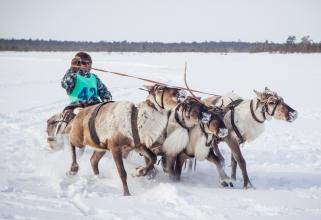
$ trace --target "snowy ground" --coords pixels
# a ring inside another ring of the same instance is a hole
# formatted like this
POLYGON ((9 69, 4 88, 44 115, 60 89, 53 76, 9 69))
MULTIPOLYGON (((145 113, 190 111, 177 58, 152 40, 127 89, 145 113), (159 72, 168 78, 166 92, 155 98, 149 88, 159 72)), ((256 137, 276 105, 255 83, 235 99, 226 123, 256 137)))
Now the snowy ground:
MULTIPOLYGON (((234 189, 226 189, 219 187, 217 174, 213 165, 207 162, 198 162, 196 173, 184 171, 181 183, 171 183, 158 166, 159 173, 155 179, 127 177, 132 196, 123 198, 121 183, 110 154, 106 154, 100 165, 101 175, 97 177, 92 174, 89 161, 92 152, 88 148, 80 159, 80 171, 76 177, 67 177, 65 174, 70 164, 69 148, 54 153, 47 149, 45 131, 47 118, 54 113, 61 111, 68 102, 66 94, 60 86, 60 81, 74 53, 31 53, 1 52, 0 57, 0 148, 0 219, 239 219, 310 219, 321 219, 321 76, 321 55, 317 54, 308 55, 296 54, 289 55, 269 54, 207 54, 185 53, 178 54, 92 53, 95 67, 126 73, 157 80, 174 85, 183 85, 183 76, 184 62, 188 62, 188 79, 190 87, 217 94, 221 94, 233 90, 245 98, 254 97, 253 89, 262 90, 267 86, 281 95, 289 105, 298 110, 300 116, 293 124, 274 120, 266 123, 266 132, 254 142, 246 144, 242 150, 247 162, 248 171, 252 183, 256 186, 256 190, 243 190, 241 176, 239 170, 234 189)), ((144 83, 134 79, 123 78, 103 73, 98 73, 114 95, 114 100, 129 100, 138 102, 144 99, 146 92, 137 89, 144 83)), ((125 162, 128 174, 143 160, 134 152, 125 162)), ((221 148, 227 160, 227 171, 230 172, 229 161, 229 151, 223 143, 221 148)))

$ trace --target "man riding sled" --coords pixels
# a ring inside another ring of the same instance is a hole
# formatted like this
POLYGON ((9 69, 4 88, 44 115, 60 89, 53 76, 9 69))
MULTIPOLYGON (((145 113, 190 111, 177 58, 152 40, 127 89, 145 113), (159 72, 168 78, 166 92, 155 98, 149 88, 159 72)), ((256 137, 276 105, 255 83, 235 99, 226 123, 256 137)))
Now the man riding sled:
POLYGON ((61 114, 57 114, 48 119, 47 124, 48 142, 50 147, 54 148, 58 145, 57 140, 57 135, 60 134, 69 133, 65 130, 71 121, 77 113, 82 108, 102 102, 111 101, 112 99, 112 95, 102 81, 98 77, 97 75, 91 72, 92 60, 89 54, 84 52, 78 52, 72 60, 70 67, 65 74, 61 82, 61 86, 65 89, 68 95, 70 100, 70 104, 64 108, 61 114))

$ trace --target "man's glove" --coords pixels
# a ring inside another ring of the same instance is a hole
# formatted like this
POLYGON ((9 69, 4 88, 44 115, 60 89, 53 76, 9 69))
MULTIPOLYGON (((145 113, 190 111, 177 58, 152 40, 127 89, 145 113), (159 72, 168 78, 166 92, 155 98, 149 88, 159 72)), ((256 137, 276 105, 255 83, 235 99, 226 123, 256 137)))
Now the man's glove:
POLYGON ((72 59, 71 64, 71 68, 72 72, 78 72, 80 68, 80 61, 81 61, 80 57, 76 57, 72 59))

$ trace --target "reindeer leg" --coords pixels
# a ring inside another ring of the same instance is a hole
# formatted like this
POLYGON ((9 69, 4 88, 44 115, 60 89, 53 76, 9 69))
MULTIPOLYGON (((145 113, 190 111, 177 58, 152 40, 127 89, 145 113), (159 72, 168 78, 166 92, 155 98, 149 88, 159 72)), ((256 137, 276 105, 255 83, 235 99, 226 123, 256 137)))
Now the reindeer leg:
POLYGON ((166 155, 162 155, 161 158, 161 165, 164 173, 169 173, 169 171, 167 169, 167 156, 166 155))
POLYGON ((213 144, 213 148, 215 155, 219 158, 220 162, 223 167, 225 166, 225 160, 219 149, 217 144, 215 144, 217 143, 213 144))
POLYGON ((182 168, 185 162, 188 158, 190 158, 186 153, 182 152, 181 153, 177 155, 175 167, 175 174, 177 178, 178 181, 180 181, 181 176, 182 168))
POLYGON ((243 178, 244 183, 243 184, 243 188, 246 189, 251 188, 249 187, 254 188, 249 179, 246 167, 246 162, 241 152, 238 142, 234 139, 231 139, 227 140, 228 147, 229 146, 233 156, 237 162, 241 170, 243 178))
POLYGON ((166 169, 168 172, 169 176, 171 180, 176 181, 178 180, 176 174, 175 176, 174 168, 176 160, 176 156, 166 156, 166 169))
MULTIPOLYGON (((138 150, 144 157, 146 166, 144 166, 136 168, 136 173, 133 175, 138 176, 143 176, 147 175, 150 171, 154 169, 154 166, 157 160, 157 156, 150 150, 144 145, 141 145, 138 150)), ((151 174, 152 177, 156 175, 152 174, 151 174)))
POLYGON ((70 175, 76 175, 79 169, 79 166, 77 162, 76 151, 76 147, 74 145, 70 144, 71 148, 72 162, 70 169, 71 170, 67 173, 70 175))
POLYGON ((231 154, 231 177, 235 182, 236 180, 236 176, 237 162, 234 157, 232 153, 231 154))
POLYGON ((207 160, 215 164, 218 172, 219 174, 220 180, 220 184, 224 187, 229 187, 227 186, 233 187, 233 184, 231 180, 227 175, 224 170, 224 167, 223 167, 220 159, 215 155, 213 150, 210 150, 208 155, 207 160))
POLYGON ((93 171, 95 175, 99 175, 99 171, 98 166, 100 159, 105 155, 106 151, 94 151, 90 160, 93 171))
POLYGON ((187 163, 188 171, 189 172, 191 172, 193 169, 194 160, 195 159, 191 158, 187 160, 189 161, 187 163))
POLYGON ((123 188, 123 192, 124 196, 128 196, 130 195, 127 183, 127 175, 126 171, 124 167, 121 148, 120 146, 112 146, 111 150, 113 157, 114 160, 120 177, 122 182, 123 188))

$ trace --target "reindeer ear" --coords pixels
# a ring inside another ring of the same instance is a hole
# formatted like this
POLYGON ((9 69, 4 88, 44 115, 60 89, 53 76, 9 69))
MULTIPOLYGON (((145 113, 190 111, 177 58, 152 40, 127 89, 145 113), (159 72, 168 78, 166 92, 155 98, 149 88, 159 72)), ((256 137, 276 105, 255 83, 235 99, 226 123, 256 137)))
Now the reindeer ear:
POLYGON ((149 92, 153 89, 154 85, 143 85, 149 92))
POLYGON ((267 87, 265 87, 265 90, 271 90, 267 87))
POLYGON ((259 92, 255 90, 253 90, 259 100, 261 100, 263 97, 263 93, 259 92))

